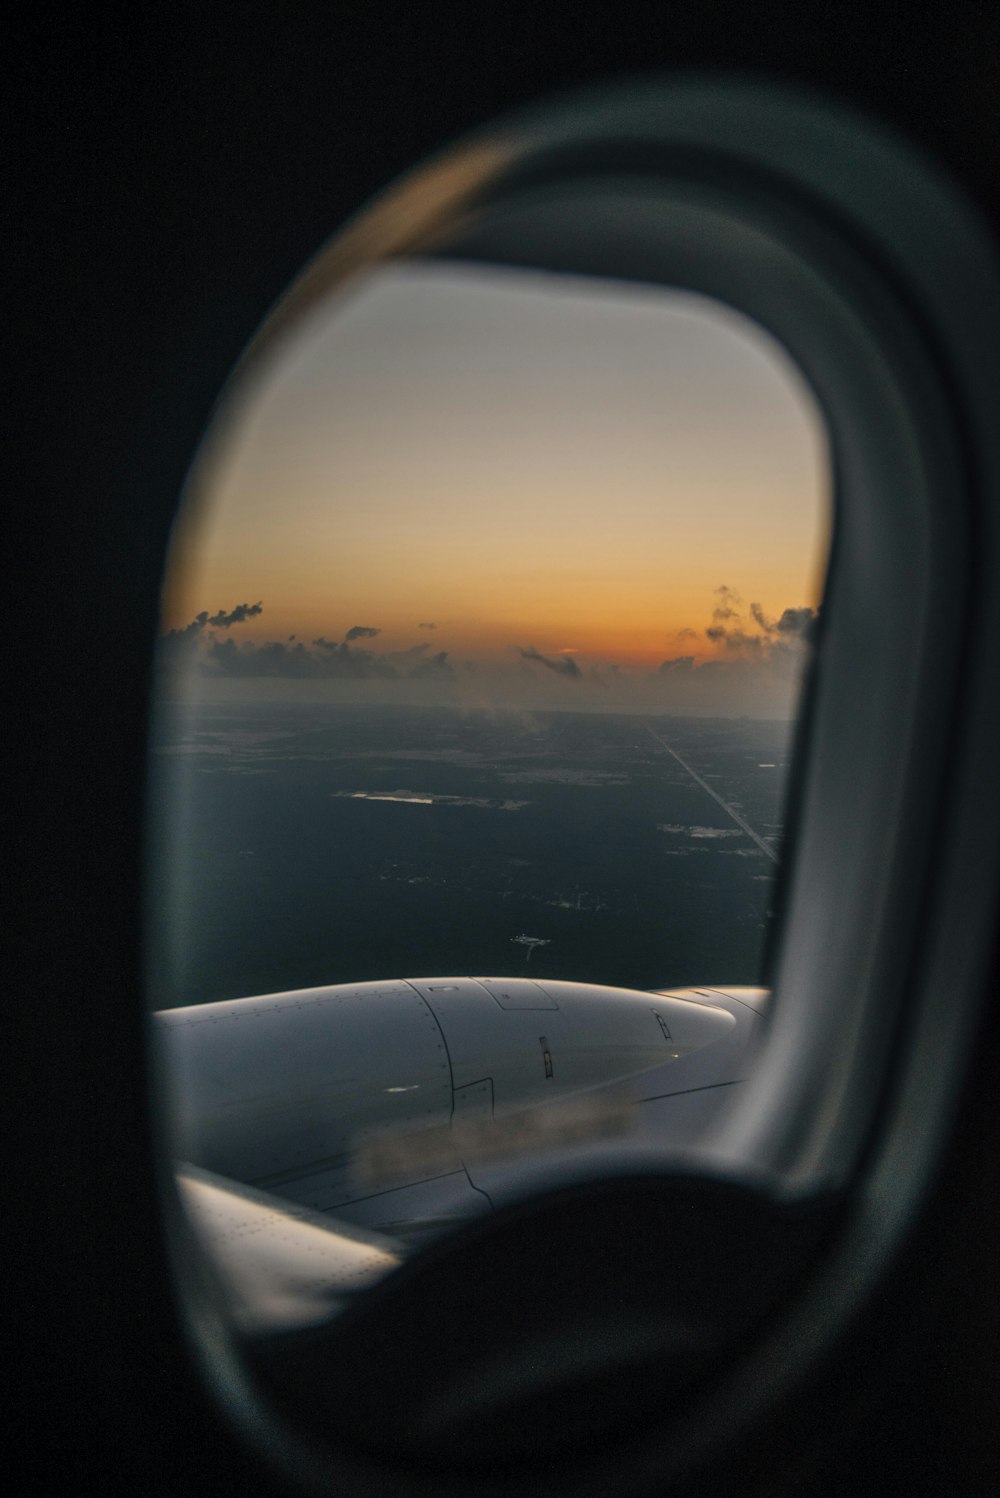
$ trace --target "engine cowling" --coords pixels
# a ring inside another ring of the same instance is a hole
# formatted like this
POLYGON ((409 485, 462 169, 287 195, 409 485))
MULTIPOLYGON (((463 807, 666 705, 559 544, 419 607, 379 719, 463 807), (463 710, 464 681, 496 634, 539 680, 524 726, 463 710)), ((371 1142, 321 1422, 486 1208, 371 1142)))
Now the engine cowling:
POLYGON ((657 1075, 659 1092, 686 1087, 683 1074, 715 1048, 730 1055, 737 1023, 732 1012, 705 994, 654 993, 564 981, 455 977, 336 985, 163 1011, 154 1018, 177 1159, 354 1221, 385 1221, 384 1209, 371 1207, 373 1197, 392 1194, 404 1218, 410 1209, 405 1191, 421 1182, 418 1215, 434 1195, 433 1215, 444 1217, 482 1206, 458 1158, 451 1171, 415 1153, 391 1192, 361 1181, 353 1168, 359 1143, 373 1135, 455 1132, 464 1118, 492 1119, 647 1074, 657 1075))

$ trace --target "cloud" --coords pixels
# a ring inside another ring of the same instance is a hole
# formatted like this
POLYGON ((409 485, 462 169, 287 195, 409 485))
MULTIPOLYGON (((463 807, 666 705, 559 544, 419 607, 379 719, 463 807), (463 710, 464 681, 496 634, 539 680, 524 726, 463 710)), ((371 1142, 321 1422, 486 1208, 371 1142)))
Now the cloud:
POLYGON ((431 655, 427 640, 399 653, 380 654, 348 642, 377 637, 382 631, 374 626, 355 625, 348 629, 343 640, 332 640, 320 635, 308 645, 291 633, 284 641, 244 642, 240 646, 232 636, 217 639, 214 628, 227 629, 263 613, 262 602, 238 604, 233 610, 200 611, 188 625, 169 631, 157 641, 161 666, 172 671, 196 666, 203 678, 279 678, 303 681, 360 680, 405 680, 430 677, 445 678, 453 672, 446 650, 431 655))
POLYGON ((208 618, 207 622, 210 626, 228 628, 234 624, 241 623, 247 619, 260 615, 263 611, 263 603, 259 601, 252 605, 244 603, 237 605, 232 611, 228 612, 221 610, 214 615, 208 618))
POLYGON ((537 662, 557 674, 569 678, 579 678, 582 674, 579 666, 572 656, 563 656, 557 659, 544 656, 532 645, 528 648, 516 647, 518 652, 523 659, 537 662))
POLYGON ((345 644, 323 641, 321 636, 321 651, 310 650, 301 642, 291 645, 274 640, 257 645, 249 642, 238 648, 234 639, 210 642, 199 664, 201 674, 211 677, 279 677, 297 679, 393 679, 401 673, 385 658, 362 649, 352 649, 345 644))
POLYGON ((417 644, 400 651, 393 652, 394 658, 405 659, 425 655, 430 648, 430 644, 426 641, 422 641, 417 644))
POLYGON ((276 640, 241 640, 235 625, 255 618, 264 605, 246 603, 229 610, 201 611, 185 627, 172 630, 160 640, 160 664, 173 673, 195 673, 219 687, 202 689, 227 700, 232 693, 252 698, 290 695, 313 700, 390 701, 491 704, 498 710, 559 706, 549 674, 569 682, 562 705, 594 710, 657 711, 719 715, 779 716, 790 711, 819 613, 806 606, 790 606, 770 616, 758 602, 744 604, 736 590, 722 584, 705 598, 706 629, 683 628, 665 635, 676 653, 651 666, 622 666, 565 648, 545 654, 536 647, 511 645, 507 661, 453 659, 430 640, 431 620, 415 627, 428 632, 415 644, 386 649, 383 629, 355 624, 340 638, 288 635, 276 640))
MULTIPOLYGON (((740 626, 730 627, 723 624, 716 624, 706 629, 705 635, 713 644, 720 644, 729 652, 739 654, 748 654, 755 655, 760 653, 764 637, 749 633, 740 626)), ((735 614, 731 616, 739 620, 740 616, 735 614)))
POLYGON ((441 651, 421 660, 413 667, 405 673, 409 679, 434 677, 452 673, 453 669, 448 659, 448 651, 441 651))
POLYGON ((438 627, 435 622, 420 622, 417 627, 420 629, 429 630, 434 630, 438 627))
POLYGON ((768 637, 780 636, 808 638, 811 627, 819 616, 809 606, 785 608, 777 621, 768 618, 759 603, 750 603, 752 617, 768 637))
POLYGON ((161 647, 165 645, 169 646, 171 642, 176 643, 197 639, 204 629, 208 621, 208 611, 202 611, 187 625, 182 628, 176 628, 169 631, 160 640, 161 647))
POLYGON ((785 608, 777 620, 768 616, 759 602, 750 602, 749 617, 743 614, 740 596, 732 589, 724 585, 714 590, 719 602, 713 610, 713 623, 703 632, 710 642, 726 654, 714 662, 705 662, 700 669, 724 665, 727 658, 731 663, 757 663, 775 676, 792 677, 801 669, 803 647, 812 643, 819 612, 807 606, 785 608))
POLYGON ((713 611, 713 619, 718 625, 730 619, 738 618, 742 600, 739 594, 726 585, 721 585, 713 591, 719 600, 713 611))
POLYGON ((196 647, 202 639, 208 627, 228 628, 234 624, 240 623, 263 612, 263 604, 259 601, 254 604, 240 604, 230 611, 220 610, 211 616, 207 610, 201 611, 185 626, 168 631, 158 642, 161 659, 168 664, 178 664, 193 654, 196 647))
POLYGON ((240 648, 232 637, 221 641, 213 640, 198 667, 203 675, 236 677, 271 676, 309 678, 317 676, 317 658, 310 654, 301 642, 290 647, 282 642, 268 642, 260 646, 247 644, 240 648))
POLYGON ((818 618, 818 613, 807 607, 786 608, 777 622, 777 630, 778 634, 796 636, 808 638, 814 623, 818 618))
POLYGON ((403 681, 451 676, 453 669, 444 650, 429 656, 427 643, 393 654, 379 654, 364 648, 318 637, 309 649, 303 642, 268 641, 258 644, 246 642, 240 647, 232 636, 222 640, 209 635, 202 640, 197 663, 200 674, 208 678, 275 678, 317 681, 403 681))

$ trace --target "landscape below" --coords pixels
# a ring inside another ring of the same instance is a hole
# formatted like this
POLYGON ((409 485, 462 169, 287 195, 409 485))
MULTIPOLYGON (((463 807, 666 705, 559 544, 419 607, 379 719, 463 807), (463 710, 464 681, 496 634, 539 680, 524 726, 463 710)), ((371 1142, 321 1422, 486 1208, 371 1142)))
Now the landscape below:
POLYGON ((777 721, 543 712, 462 714, 441 709, 268 704, 163 707, 153 741, 154 868, 150 879, 152 1007, 163 1008, 308 986, 431 974, 520 975, 639 987, 759 983, 783 814, 793 724, 777 721))

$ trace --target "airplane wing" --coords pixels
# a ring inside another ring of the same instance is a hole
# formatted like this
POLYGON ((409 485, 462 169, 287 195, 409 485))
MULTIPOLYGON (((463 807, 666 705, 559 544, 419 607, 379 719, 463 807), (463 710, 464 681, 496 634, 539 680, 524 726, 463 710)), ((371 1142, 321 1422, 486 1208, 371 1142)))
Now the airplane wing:
POLYGON ((175 1176, 182 1205, 196 1237, 219 1272, 236 1323, 247 1333, 296 1330, 324 1323, 353 1296, 402 1262, 402 1247, 387 1236, 343 1223, 187 1163, 178 1166, 175 1176))
POLYGON ((518 1198, 529 1174, 553 1151, 590 1156, 615 1147, 622 1136, 679 1151, 702 1135, 746 1073, 761 1026, 766 990, 741 988, 640 991, 545 979, 443 977, 338 985, 162 1011, 155 1019, 182 1202, 197 1236, 229 1289, 235 1319, 248 1331, 284 1330, 325 1322, 354 1293, 393 1269, 420 1241, 518 1198))

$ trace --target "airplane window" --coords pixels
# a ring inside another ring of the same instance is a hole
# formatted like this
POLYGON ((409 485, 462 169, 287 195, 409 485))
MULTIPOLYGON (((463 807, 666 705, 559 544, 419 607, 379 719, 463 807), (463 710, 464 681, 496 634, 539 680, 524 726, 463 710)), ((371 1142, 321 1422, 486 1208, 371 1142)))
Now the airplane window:
POLYGON ((322 304, 269 357, 233 381, 192 472, 165 579, 153 739, 150 995, 181 1198, 228 1285, 237 1321, 255 1331, 319 1320, 443 1230, 487 1212, 525 1188, 524 1163, 554 1152, 567 1160, 628 1138, 663 1152, 696 1140, 746 1073, 768 1004, 763 955, 779 866, 796 712, 818 620, 831 525, 826 429, 805 381, 779 343, 742 314, 691 292, 448 261, 391 262, 322 304))
POLYGON ((378 198, 313 261, 261 325, 222 397, 189 477, 164 583, 149 775, 146 990, 164 1229, 181 1315, 208 1382, 245 1442, 313 1491, 403 1486, 603 1492, 611 1480, 687 1482, 710 1455, 759 1436, 766 1469, 783 1402, 837 1356, 929 1203, 995 945, 986 799, 996 678, 986 640, 996 452, 993 248, 951 187, 871 121, 758 83, 694 78, 631 83, 530 110, 431 160, 378 198))

